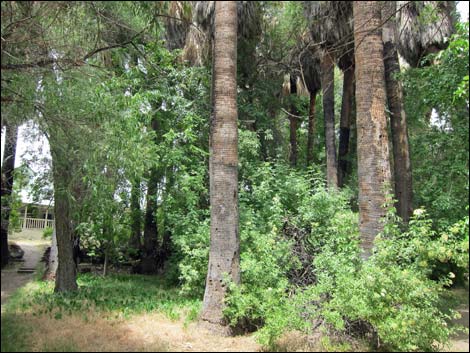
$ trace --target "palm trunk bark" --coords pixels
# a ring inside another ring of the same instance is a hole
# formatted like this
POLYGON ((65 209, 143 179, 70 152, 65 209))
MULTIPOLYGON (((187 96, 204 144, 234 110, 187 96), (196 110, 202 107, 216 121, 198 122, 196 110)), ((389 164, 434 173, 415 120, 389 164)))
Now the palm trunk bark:
POLYGON ((393 149, 395 194, 397 213, 407 224, 412 213, 412 176, 407 127, 405 111, 403 105, 403 92, 401 84, 395 77, 400 71, 395 32, 395 17, 396 1, 384 2, 382 13, 384 19, 389 18, 391 19, 385 23, 383 36, 384 48, 385 79, 387 98, 390 114, 393 149))
POLYGON ((313 148, 314 144, 315 122, 315 116, 316 96, 317 92, 315 91, 310 93, 310 100, 309 111, 308 124, 307 147, 307 158, 306 156, 307 167, 309 167, 313 162, 313 148))
POLYGON ((352 117, 352 113, 354 89, 354 67, 350 67, 344 71, 342 105, 340 121, 340 130, 338 156, 338 186, 341 187, 344 185, 345 178, 350 168, 348 159, 350 135, 350 128, 352 117))
POLYGON ((383 230, 383 219, 386 214, 386 210, 383 206, 386 202, 386 196, 389 192, 391 175, 390 171, 387 123, 385 112, 386 98, 384 80, 383 48, 381 24, 381 7, 379 1, 353 1, 354 23, 356 91, 357 113, 357 144, 360 222, 361 246, 364 250, 363 257, 368 258, 371 254, 374 240, 377 234, 383 230))
POLYGON ((9 261, 8 236, 10 215, 11 211, 11 195, 13 190, 14 174, 14 166, 16 154, 18 127, 16 124, 11 124, 6 121, 4 122, 5 130, 5 146, 1 171, 1 265, 2 269, 9 261))
POLYGON ((227 292, 227 287, 223 279, 226 275, 235 283, 240 283, 240 252, 238 202, 238 154, 237 147, 238 141, 237 118, 237 6, 235 1, 215 2, 215 33, 213 53, 212 94, 212 105, 210 143, 210 169, 211 234, 208 269, 201 319, 222 332, 228 333, 223 327, 226 323, 223 316, 224 298, 227 292))
POLYGON ((324 128, 325 134, 327 169, 326 175, 327 177, 327 184, 329 188, 336 188, 338 184, 337 177, 337 162, 336 153, 335 130, 334 99, 334 62, 330 53, 327 51, 322 55, 321 66, 321 81, 323 93, 324 128))

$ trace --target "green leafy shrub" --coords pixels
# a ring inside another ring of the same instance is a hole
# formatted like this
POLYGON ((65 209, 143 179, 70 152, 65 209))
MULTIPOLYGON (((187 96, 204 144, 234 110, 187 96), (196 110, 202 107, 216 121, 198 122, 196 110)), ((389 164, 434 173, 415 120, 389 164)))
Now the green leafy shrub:
MULTIPOLYGON (((285 167, 266 164, 251 175, 250 192, 241 192, 241 259, 242 283, 238 286, 231 284, 225 312, 232 325, 242 325, 246 328, 259 328, 264 325, 276 335, 282 332, 284 325, 291 325, 294 321, 303 326, 303 319, 296 320, 296 316, 288 313, 294 313, 296 304, 291 303, 296 288, 294 283, 312 280, 301 275, 312 270, 302 256, 302 252, 308 251, 315 256, 324 246, 326 241, 330 246, 328 251, 333 252, 342 247, 345 254, 355 243, 347 234, 353 234, 357 237, 357 216, 348 209, 349 192, 329 192, 324 189, 323 182, 313 174, 297 172, 285 167), (329 244, 327 239, 333 239, 329 244)), ((341 259, 347 262, 352 256, 348 254, 341 259)), ((320 271, 314 270, 314 277, 321 275, 320 271)), ((268 336, 264 343, 270 341, 268 336)))
POLYGON ((46 227, 43 231, 42 237, 45 238, 50 238, 52 236, 53 232, 53 228, 51 227, 46 227))
POLYGON ((440 310, 439 300, 446 291, 445 287, 451 284, 454 274, 447 272, 435 280, 430 279, 435 269, 446 263, 451 262, 468 270, 468 217, 438 235, 432 230, 430 221, 423 210, 416 210, 407 231, 402 232, 396 222, 395 211, 392 210, 384 232, 376 238, 376 246, 374 254, 365 262, 359 260, 359 248, 357 242, 357 234, 347 232, 329 237, 325 236, 314 261, 315 270, 318 274, 316 284, 298 289, 289 298, 286 293, 278 301, 279 305, 269 312, 265 319, 265 325, 259 333, 259 337, 262 343, 272 346, 281 333, 287 329, 294 329, 308 332, 322 322, 323 328, 345 334, 359 334, 391 350, 400 351, 433 350, 448 342, 450 335, 456 330, 447 324, 457 312, 440 310))

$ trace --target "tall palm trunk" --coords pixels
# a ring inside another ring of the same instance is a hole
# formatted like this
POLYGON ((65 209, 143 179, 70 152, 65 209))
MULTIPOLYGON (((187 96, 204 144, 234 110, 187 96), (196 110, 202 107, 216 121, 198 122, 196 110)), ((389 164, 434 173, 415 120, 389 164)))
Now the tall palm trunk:
POLYGON ((390 170, 387 125, 385 110, 386 101, 384 79, 383 46, 381 24, 381 7, 379 1, 353 1, 354 21, 355 59, 357 118, 357 144, 360 222, 361 244, 366 259, 370 256, 375 236, 384 229, 382 221, 386 211, 383 206, 386 202, 386 195, 390 186, 390 170))
POLYGON ((349 151, 350 129, 352 112, 354 91, 354 67, 349 67, 344 71, 342 105, 340 121, 340 130, 338 156, 338 186, 342 188, 346 176, 349 170, 349 162, 347 158, 349 151))
POLYGON ((5 147, 1 171, 1 267, 3 268, 9 261, 8 238, 9 223, 11 208, 11 196, 13 188, 14 176, 14 165, 16 153, 18 126, 15 124, 11 124, 6 121, 4 122, 5 130, 5 147))
POLYGON ((235 1, 215 2, 215 32, 213 54, 211 131, 210 136, 210 167, 211 238, 210 245, 208 271, 201 318, 215 328, 223 330, 222 326, 226 324, 223 317, 224 300, 227 290, 226 284, 222 281, 226 275, 237 284, 240 280, 240 252, 238 204, 238 158, 237 145, 238 141, 237 120, 237 82, 236 78, 237 70, 237 5, 235 1))
POLYGON ((335 131, 334 99, 334 63, 332 55, 327 51, 322 55, 321 66, 321 82, 323 93, 323 100, 324 122, 327 168, 327 183, 329 188, 336 188, 338 184, 337 177, 337 161, 336 154, 335 131))
POLYGON ((384 31, 383 35, 384 51, 385 79, 387 98, 390 114, 393 149, 395 191, 396 205, 398 215, 407 223, 412 213, 412 178, 406 117, 405 111, 403 105, 403 93, 401 84, 395 77, 400 71, 395 31, 396 31, 395 17, 396 1, 384 2, 382 13, 384 19, 391 19, 384 24, 384 31))
POLYGON ((308 124, 307 147, 307 155, 306 159, 307 161, 307 166, 311 165, 313 161, 313 149, 314 143, 315 121, 315 116, 316 96, 317 92, 315 91, 310 93, 310 100, 309 111, 308 124))

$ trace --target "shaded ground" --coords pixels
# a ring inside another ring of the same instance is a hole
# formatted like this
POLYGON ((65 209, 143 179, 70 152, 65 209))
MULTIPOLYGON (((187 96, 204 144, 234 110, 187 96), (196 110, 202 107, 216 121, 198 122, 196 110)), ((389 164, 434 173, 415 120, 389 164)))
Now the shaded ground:
POLYGON ((25 253, 23 258, 25 262, 17 262, 13 261, 1 271, 1 304, 3 305, 9 296, 17 289, 23 286, 35 277, 36 273, 18 273, 17 270, 21 267, 37 268, 46 247, 50 244, 50 240, 46 240, 42 239, 42 231, 37 231, 29 230, 24 232, 11 234, 13 235, 9 237, 9 241, 13 241, 21 247, 25 253))
MULTIPOLYGON (((461 303, 457 309, 462 317, 459 319, 454 319, 453 322, 460 325, 465 326, 468 330, 469 326, 469 288, 463 289, 464 288, 454 290, 455 295, 460 299, 461 303)), ((470 352, 469 343, 469 337, 468 333, 461 332, 455 337, 451 341, 451 347, 446 351, 453 352, 470 352)))

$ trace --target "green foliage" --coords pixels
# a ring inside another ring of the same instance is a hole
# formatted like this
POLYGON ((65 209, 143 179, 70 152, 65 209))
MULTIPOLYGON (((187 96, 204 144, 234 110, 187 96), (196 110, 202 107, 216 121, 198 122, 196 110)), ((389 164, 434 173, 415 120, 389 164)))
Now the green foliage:
POLYGON ((429 57, 435 64, 421 68, 407 70, 404 74, 405 106, 408 117, 413 175, 414 203, 425 207, 437 226, 446 227, 466 215, 465 207, 468 203, 469 187, 469 166, 468 162, 469 150, 468 78, 469 62, 468 23, 458 23, 457 32, 452 38, 447 49, 429 57), (424 117, 431 117, 429 121, 424 117))
POLYGON ((417 210, 407 232, 401 232, 394 220, 394 209, 383 235, 376 237, 376 250, 370 259, 365 262, 360 261, 358 255, 357 237, 348 232, 337 234, 332 237, 325 236, 314 261, 315 268, 318 273, 317 284, 297 289, 294 295, 284 297, 278 301, 279 305, 270 312, 266 319, 266 324, 260 332, 260 338, 263 343, 272 345, 280 334, 287 329, 296 329, 308 332, 317 324, 322 323, 324 328, 344 333, 364 335, 379 341, 381 345, 395 351, 435 350, 437 346, 447 343, 455 328, 449 327, 448 323, 451 318, 456 316, 456 312, 442 310, 440 306, 440 297, 445 294, 444 286, 451 284, 455 274, 447 272, 436 281, 430 279, 433 269, 439 267, 439 262, 451 262, 468 269, 468 218, 457 223, 446 232, 436 236, 431 229, 431 223, 422 210, 417 210))
MULTIPOLYGON (((267 163, 263 167, 259 166, 256 173, 251 177, 250 192, 240 194, 241 225, 241 256, 242 284, 238 286, 231 285, 231 293, 227 300, 228 307, 225 312, 233 325, 240 324, 250 327, 254 326, 261 327, 265 322, 268 329, 280 333, 291 321, 300 324, 304 321, 291 314, 296 304, 287 305, 292 298, 287 294, 296 290, 291 283, 292 271, 302 267, 300 259, 293 255, 292 248, 300 232, 307 233, 302 244, 304 249, 315 255, 322 247, 330 254, 341 249, 349 256, 340 257, 332 256, 330 260, 339 259, 349 263, 351 257, 350 248, 358 245, 348 235, 353 234, 357 237, 357 218, 348 208, 347 204, 349 197, 347 191, 329 193, 323 189, 323 181, 312 175, 296 172, 281 166, 274 167, 267 163), (289 232, 288 228, 294 228, 293 234, 289 232), (329 239, 328 247, 323 245, 329 239)), ((322 271, 314 269, 316 276, 320 276, 322 271)), ((270 343, 269 339, 261 342, 270 343)))
POLYGON ((51 238, 53 233, 53 228, 51 227, 47 227, 43 230, 42 237, 45 238, 51 238))
POLYGON ((9 205, 10 211, 9 225, 8 229, 9 233, 21 231, 21 222, 25 215, 20 213, 20 208, 23 206, 21 198, 21 190, 26 186, 28 179, 28 175, 27 170, 24 166, 14 169, 14 183, 12 193, 10 196, 2 196, 1 201, 3 210, 4 205, 9 205))

